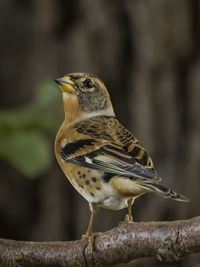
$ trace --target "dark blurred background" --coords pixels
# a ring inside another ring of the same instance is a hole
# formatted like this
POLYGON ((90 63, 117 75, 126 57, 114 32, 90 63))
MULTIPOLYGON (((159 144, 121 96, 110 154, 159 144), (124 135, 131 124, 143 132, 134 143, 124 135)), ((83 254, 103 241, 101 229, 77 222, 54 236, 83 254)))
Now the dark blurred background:
MULTIPOLYGON (((117 116, 122 123, 131 130, 151 154, 158 172, 163 179, 163 183, 191 199, 189 204, 163 199, 153 194, 148 194, 136 200, 133 210, 134 221, 173 220, 184 219, 199 215, 200 161, 200 119, 200 0, 178 0, 174 1, 158 0, 109 0, 56 0, 34 0, 0 0, 0 107, 0 236, 4 238, 44 241, 53 240, 78 240, 87 229, 90 213, 87 202, 75 191, 63 174, 56 161, 54 154, 54 141, 56 133, 62 122, 64 116, 62 108, 61 92, 53 82, 54 78, 60 77, 69 72, 90 72, 100 77, 108 87, 117 116)), ((96 217, 94 231, 105 231, 115 226, 124 218, 126 211, 111 211, 101 209, 96 217)), ((200 266, 200 255, 197 254, 177 264, 164 266, 200 266)), ((161 266, 153 259, 143 259, 124 266, 161 266)))

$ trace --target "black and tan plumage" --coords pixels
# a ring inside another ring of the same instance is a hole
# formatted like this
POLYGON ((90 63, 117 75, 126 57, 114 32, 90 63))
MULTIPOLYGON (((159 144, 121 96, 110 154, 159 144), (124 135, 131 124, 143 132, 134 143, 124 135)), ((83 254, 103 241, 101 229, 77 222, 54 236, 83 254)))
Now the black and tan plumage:
POLYGON ((122 209, 128 206, 128 214, 125 219, 132 221, 131 209, 134 199, 147 192, 154 192, 165 198, 169 198, 180 201, 188 201, 188 199, 181 195, 176 193, 160 184, 160 179, 155 170, 151 159, 143 147, 135 137, 116 119, 108 92, 104 84, 94 75, 83 73, 73 73, 55 80, 63 92, 63 98, 65 114, 65 119, 57 135, 55 143, 55 151, 57 159, 64 173, 75 188, 89 203, 92 214, 86 236, 92 236, 92 227, 94 216, 99 207, 116 210, 122 209))

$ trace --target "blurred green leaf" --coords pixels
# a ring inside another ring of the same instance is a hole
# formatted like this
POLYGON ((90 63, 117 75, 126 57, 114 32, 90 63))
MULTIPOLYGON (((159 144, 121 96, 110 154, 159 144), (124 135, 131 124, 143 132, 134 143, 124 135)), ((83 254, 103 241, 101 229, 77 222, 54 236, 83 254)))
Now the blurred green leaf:
POLYGON ((64 115, 61 97, 62 95, 59 89, 53 82, 47 81, 42 81, 37 88, 37 94, 34 100, 28 105, 13 109, 5 110, 1 110, 0 115, 0 157, 6 160, 15 167, 29 177, 36 177, 44 171, 50 166, 53 147, 48 144, 44 134, 55 134, 60 126, 64 115))
POLYGON ((38 120, 38 113, 40 113, 36 106, 31 104, 31 105, 23 107, 19 109, 5 110, 1 111, 0 116, 0 125, 5 127, 14 128, 20 128, 25 127, 33 123, 38 120))
POLYGON ((5 111, 1 111, 0 116, 0 133, 12 129, 39 128, 45 130, 56 131, 61 123, 62 119, 61 118, 61 113, 55 112, 52 111, 39 109, 36 105, 29 105, 29 106, 19 109, 5 111))
POLYGON ((61 91, 55 83, 48 80, 41 82, 38 87, 38 92, 37 99, 36 101, 42 106, 46 106, 52 102, 54 102, 61 98, 61 91))
POLYGON ((35 100, 30 104, 23 107, 10 110, 1 110, 0 115, 0 134, 8 129, 41 128, 39 129, 48 130, 54 132, 57 130, 63 119, 63 115, 61 98, 61 94, 58 88, 50 82, 43 82, 38 89, 38 94, 35 100))
POLYGON ((47 141, 43 135, 38 131, 30 132, 16 131, 13 133, 5 136, 1 136, 0 141, 0 156, 9 162, 27 176, 32 178, 37 176, 46 170, 50 166, 51 162, 51 156, 52 154, 50 148, 47 141))

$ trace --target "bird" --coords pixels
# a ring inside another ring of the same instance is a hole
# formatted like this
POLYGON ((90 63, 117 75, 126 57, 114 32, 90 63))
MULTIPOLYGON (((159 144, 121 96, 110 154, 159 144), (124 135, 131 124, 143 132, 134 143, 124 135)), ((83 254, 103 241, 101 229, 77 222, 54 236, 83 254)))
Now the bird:
POLYGON ((127 222, 133 222, 132 211, 132 206, 135 199, 144 194, 150 192, 156 193, 162 197, 185 202, 190 200, 182 195, 177 193, 161 184, 161 180, 156 171, 152 159, 135 136, 119 122, 115 115, 110 96, 106 87, 102 81, 96 76, 91 74, 75 72, 54 80, 62 90, 65 118, 57 134, 55 141, 55 154, 58 162, 65 175, 77 191, 88 201, 91 212, 88 228, 86 234, 82 236, 89 239, 89 244, 92 250, 95 234, 92 230, 93 223, 95 215, 100 207, 113 210, 118 210, 128 208, 128 212, 125 218, 127 222))

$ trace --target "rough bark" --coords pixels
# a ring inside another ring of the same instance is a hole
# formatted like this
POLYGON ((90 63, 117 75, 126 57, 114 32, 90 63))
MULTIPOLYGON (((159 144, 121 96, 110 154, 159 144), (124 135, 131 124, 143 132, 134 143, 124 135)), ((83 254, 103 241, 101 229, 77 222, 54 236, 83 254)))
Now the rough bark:
POLYGON ((18 241, 4 239, 0 239, 0 267, 19 266, 75 266, 112 266, 118 263, 125 263, 143 257, 156 257, 159 261, 166 262, 176 262, 191 254, 200 252, 200 217, 196 217, 188 220, 184 220, 167 222, 149 222, 131 223, 123 222, 117 227, 107 232, 96 238, 95 243, 95 249, 92 253, 86 239, 82 240, 62 242, 40 242, 18 241))

